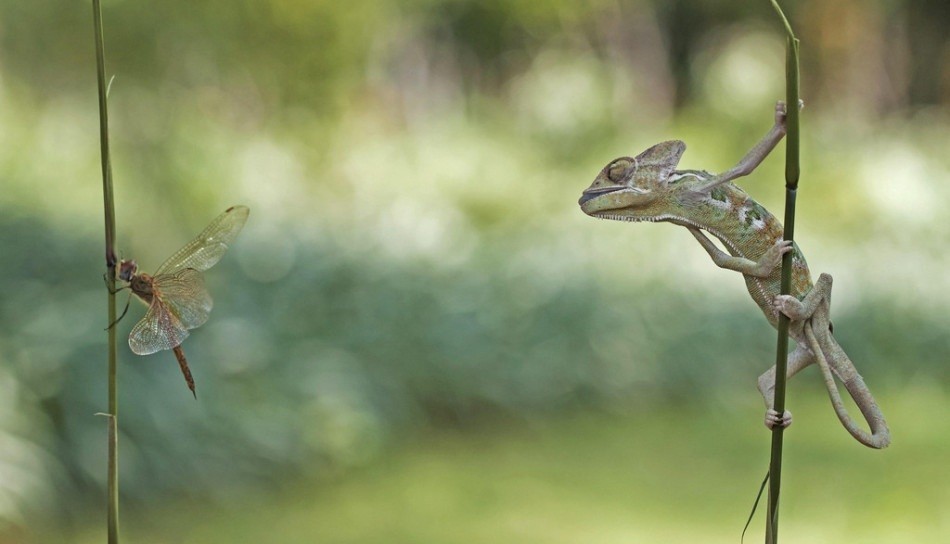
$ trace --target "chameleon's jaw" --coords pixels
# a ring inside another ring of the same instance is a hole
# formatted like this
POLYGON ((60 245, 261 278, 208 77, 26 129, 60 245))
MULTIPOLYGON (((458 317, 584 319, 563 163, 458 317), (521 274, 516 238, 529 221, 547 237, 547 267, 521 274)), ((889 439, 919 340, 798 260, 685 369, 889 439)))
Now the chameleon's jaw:
POLYGON ((625 187, 618 186, 616 187, 605 187, 593 189, 588 189, 583 192, 582 195, 578 201, 578 203, 583 208, 586 203, 595 198, 601 195, 616 192, 625 189, 625 187))
POLYGON ((645 208, 655 201, 657 197, 655 193, 636 187, 617 186, 613 187, 594 188, 584 191, 578 202, 583 212, 589 215, 597 217, 603 217, 605 212, 645 208))

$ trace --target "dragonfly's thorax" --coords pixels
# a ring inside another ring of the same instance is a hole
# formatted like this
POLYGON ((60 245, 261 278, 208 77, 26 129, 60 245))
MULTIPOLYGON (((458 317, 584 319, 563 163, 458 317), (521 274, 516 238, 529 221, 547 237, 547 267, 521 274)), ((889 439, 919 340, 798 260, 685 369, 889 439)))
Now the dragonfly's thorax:
POLYGON ((153 286, 154 282, 153 277, 148 274, 143 273, 132 276, 129 282, 131 290, 138 296, 147 302, 150 302, 153 294, 153 286))

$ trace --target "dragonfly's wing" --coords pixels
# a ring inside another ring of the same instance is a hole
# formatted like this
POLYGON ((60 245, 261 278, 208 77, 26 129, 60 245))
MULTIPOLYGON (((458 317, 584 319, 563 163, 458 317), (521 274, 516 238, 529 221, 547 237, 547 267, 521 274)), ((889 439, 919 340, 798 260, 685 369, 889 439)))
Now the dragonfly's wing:
POLYGON ((168 313, 170 313, 184 329, 191 329, 199 327, 207 321, 213 305, 211 297, 205 287, 202 274, 193 268, 187 268, 170 274, 159 275, 154 278, 154 289, 168 313))
POLYGON ((245 206, 233 206, 214 219, 199 235, 164 262, 156 271, 156 275, 167 274, 186 268, 192 268, 199 271, 206 270, 218 262, 245 224, 250 210, 245 206))
POLYGON ((158 351, 171 349, 179 345, 190 334, 175 316, 170 313, 167 308, 158 297, 154 297, 146 314, 133 328, 129 337, 129 344, 132 351, 139 355, 147 355, 158 351))

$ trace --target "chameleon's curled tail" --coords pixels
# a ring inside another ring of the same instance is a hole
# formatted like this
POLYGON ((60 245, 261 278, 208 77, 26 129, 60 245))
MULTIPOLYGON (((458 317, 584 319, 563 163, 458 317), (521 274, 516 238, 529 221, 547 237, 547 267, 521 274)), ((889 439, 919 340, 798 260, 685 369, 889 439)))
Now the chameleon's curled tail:
POLYGON ((822 372, 828 393, 837 416, 845 428, 856 440, 869 447, 879 449, 887 447, 890 442, 889 430, 883 415, 862 378, 843 350, 830 335, 824 338, 826 347, 837 352, 832 360, 837 361, 835 371, 860 409, 871 430, 870 434, 859 426, 848 414, 834 380, 834 376, 824 353, 823 347, 815 336, 811 321, 807 321, 804 326, 804 334, 822 372))

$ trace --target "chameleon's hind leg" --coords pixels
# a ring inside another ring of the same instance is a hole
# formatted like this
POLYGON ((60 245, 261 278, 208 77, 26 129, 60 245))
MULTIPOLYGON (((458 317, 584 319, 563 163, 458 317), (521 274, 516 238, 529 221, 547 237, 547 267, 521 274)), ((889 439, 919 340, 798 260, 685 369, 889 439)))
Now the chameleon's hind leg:
MULTIPOLYGON (((788 410, 781 414, 774 410, 774 392, 776 368, 774 366, 758 378, 758 388, 765 402, 767 409, 765 417, 765 425, 770 429, 778 425, 784 428, 792 424, 792 414, 788 410)), ((789 379, 801 370, 816 361, 814 354, 800 343, 793 352, 789 354, 786 372, 787 379, 789 379)))

